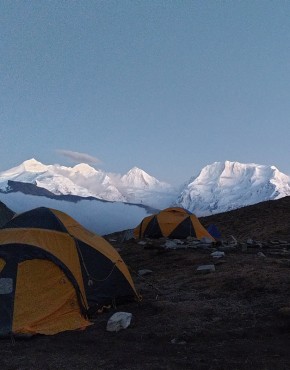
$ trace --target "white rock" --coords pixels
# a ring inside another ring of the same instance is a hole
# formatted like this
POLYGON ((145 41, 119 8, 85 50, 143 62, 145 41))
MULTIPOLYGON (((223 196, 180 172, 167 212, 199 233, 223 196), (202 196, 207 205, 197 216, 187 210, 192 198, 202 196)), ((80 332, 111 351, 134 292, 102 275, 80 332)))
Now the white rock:
POLYGON ((111 316, 108 321, 107 324, 106 330, 112 332, 117 332, 122 329, 126 329, 130 324, 131 323, 132 315, 131 313, 123 312, 117 312, 111 316))
POLYGON ((216 251, 212 253, 211 252, 211 256, 214 258, 221 258, 225 256, 225 252, 220 251, 216 251))
POLYGON ((172 240, 167 240, 165 244, 164 243, 165 248, 170 249, 174 249, 178 248, 178 244, 172 240))
POLYGON ((179 239, 173 239, 173 241, 177 244, 183 245, 184 243, 184 241, 182 241, 179 239))
POLYGON ((202 265, 197 268, 197 272, 202 273, 214 272, 215 270, 215 266, 212 264, 208 265, 202 265))
POLYGON ((144 241, 141 241, 137 243, 140 245, 144 245, 148 244, 144 241))

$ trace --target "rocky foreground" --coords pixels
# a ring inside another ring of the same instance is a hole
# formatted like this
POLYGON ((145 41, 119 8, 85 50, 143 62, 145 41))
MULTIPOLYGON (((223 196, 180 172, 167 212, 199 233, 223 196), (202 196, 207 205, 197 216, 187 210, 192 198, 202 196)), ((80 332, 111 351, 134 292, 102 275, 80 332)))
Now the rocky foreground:
POLYGON ((0 340, 0 369, 58 369, 151 369, 264 369, 289 369, 290 359, 290 241, 289 222, 290 202, 288 197, 280 200, 245 208, 225 214, 217 215, 202 219, 204 225, 214 222, 222 233, 223 238, 219 245, 201 243, 192 238, 182 241, 170 241, 166 239, 137 241, 133 240, 122 241, 122 233, 108 236, 111 242, 118 250, 129 267, 136 286, 142 297, 142 302, 133 302, 113 308, 102 314, 91 317, 94 324, 85 331, 64 333, 54 336, 37 336, 27 340, 0 340), (120 311, 132 313, 132 319, 128 328, 115 332, 106 331, 107 323, 112 314, 120 311))

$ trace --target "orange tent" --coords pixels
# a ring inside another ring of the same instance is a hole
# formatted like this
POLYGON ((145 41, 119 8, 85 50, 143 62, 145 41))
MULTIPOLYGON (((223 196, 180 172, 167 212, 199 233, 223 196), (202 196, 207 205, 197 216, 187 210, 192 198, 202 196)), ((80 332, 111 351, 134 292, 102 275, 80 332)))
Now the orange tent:
POLYGON ((165 209, 156 214, 144 218, 140 224, 134 229, 134 237, 138 239, 143 237, 156 238, 165 237, 182 239, 191 236, 195 237, 198 239, 207 238, 210 240, 215 241, 214 239, 202 225, 196 216, 183 208, 175 207, 165 209))
POLYGON ((0 335, 19 334, 54 334, 61 331, 83 328, 91 324, 87 318, 88 311, 93 308, 98 308, 126 299, 139 298, 126 265, 117 251, 103 238, 87 230, 65 213, 52 209, 41 207, 16 216, 6 224, 0 233, 0 335))

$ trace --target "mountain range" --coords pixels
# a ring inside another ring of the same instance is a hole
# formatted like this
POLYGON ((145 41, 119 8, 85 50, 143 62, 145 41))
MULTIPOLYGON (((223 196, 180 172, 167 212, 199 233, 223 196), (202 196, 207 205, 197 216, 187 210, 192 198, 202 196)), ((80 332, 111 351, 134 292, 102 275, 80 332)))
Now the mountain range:
MULTIPOLYGON (((84 198, 91 197, 101 200, 113 201, 130 203, 145 204, 157 208, 165 202, 165 206, 172 201, 177 194, 169 184, 162 182, 151 176, 144 171, 136 167, 133 168, 123 175, 105 173, 104 171, 98 170, 84 163, 71 167, 62 166, 57 164, 53 165, 45 165, 34 159, 30 159, 25 161, 18 166, 5 171, 0 172, 0 191, 4 192, 8 192, 12 190, 9 181, 34 184, 39 188, 45 189, 56 195, 72 195, 79 196, 84 198)), ((20 186, 18 186, 18 191, 20 190, 20 186)))
POLYGON ((34 159, 24 161, 19 166, 0 172, 0 192, 4 194, 18 192, 74 201, 81 199, 95 199, 100 201, 119 202, 151 207, 155 209, 159 209, 174 205, 183 207, 200 216, 204 216, 223 212, 268 200, 281 198, 290 194, 290 177, 280 171, 274 166, 261 165, 252 163, 244 164, 237 162, 215 162, 204 167, 197 176, 192 177, 178 189, 153 177, 138 167, 134 167, 123 175, 108 173, 94 168, 84 163, 71 167, 62 166, 57 164, 53 165, 45 165, 34 159))

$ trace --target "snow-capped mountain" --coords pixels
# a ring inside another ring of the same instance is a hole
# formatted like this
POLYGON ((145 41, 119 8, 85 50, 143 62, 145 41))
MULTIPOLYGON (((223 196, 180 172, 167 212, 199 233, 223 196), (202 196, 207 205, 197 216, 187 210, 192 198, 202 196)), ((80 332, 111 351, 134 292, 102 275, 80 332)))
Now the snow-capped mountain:
MULTIPOLYGON (((79 164, 73 167, 67 167, 59 165, 44 165, 33 158, 9 170, 0 172, 0 192, 4 193, 20 191, 22 183, 34 184, 38 189, 44 189, 56 195, 64 195, 77 196, 85 198, 95 198, 108 201, 139 204, 157 209, 161 209, 174 205, 182 206, 199 216, 203 216, 223 212, 268 200, 281 198, 290 194, 290 177, 282 173, 274 166, 261 165, 252 163, 248 164, 227 161, 223 162, 216 162, 203 168, 198 176, 193 177, 178 191, 168 184, 158 180, 136 166, 123 175, 108 173, 94 168, 86 164, 79 164)), ((23 192, 32 194, 32 189, 26 186, 23 192)))
POLYGON ((147 173, 138 167, 134 167, 120 178, 119 189, 121 192, 130 203, 144 204, 149 205, 153 207, 162 208, 166 207, 174 201, 178 195, 177 191, 173 189, 173 187, 166 183, 162 182, 151 176, 147 173))
POLYGON ((126 188, 151 189, 162 188, 169 188, 169 185, 161 182, 156 179, 137 167, 134 167, 130 170, 127 173, 121 177, 121 184, 126 188))
POLYGON ((203 168, 197 177, 191 179, 185 187, 178 198, 176 204, 185 208, 200 216, 223 212, 264 201, 281 198, 290 194, 290 177, 282 173, 274 166, 259 165, 254 163, 246 164, 235 162, 226 161, 224 162, 216 162, 203 168))
POLYGON ((0 189, 6 190, 8 185, 7 181, 10 180, 27 183, 33 183, 39 187, 44 188, 55 194, 65 194, 78 195, 84 197, 93 196, 102 199, 110 198, 110 200, 125 201, 124 197, 119 192, 110 182, 109 178, 104 173, 84 164, 76 165, 74 168, 57 165, 44 165, 34 159, 26 160, 22 164, 7 171, 0 172, 0 189))
POLYGON ((172 201, 177 195, 173 190, 171 186, 158 180, 139 168, 135 167, 122 176, 114 174, 108 174, 100 170, 97 170, 86 164, 79 164, 73 167, 67 167, 59 165, 45 165, 35 159, 31 159, 24 162, 20 165, 9 170, 0 172, 0 190, 5 192, 9 191, 8 180, 23 183, 30 183, 58 195, 75 195, 83 197, 93 197, 104 200, 134 203, 143 203, 153 207, 166 206, 169 200, 172 201))

